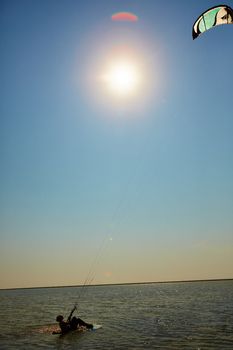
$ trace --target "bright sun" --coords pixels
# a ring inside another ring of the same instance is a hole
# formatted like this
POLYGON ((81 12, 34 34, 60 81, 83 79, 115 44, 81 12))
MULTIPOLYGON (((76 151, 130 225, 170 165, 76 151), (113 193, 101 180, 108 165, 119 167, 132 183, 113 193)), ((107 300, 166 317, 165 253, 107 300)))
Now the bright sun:
POLYGON ((109 89, 116 94, 122 96, 127 96, 132 94, 135 93, 139 85, 140 79, 139 73, 136 66, 132 64, 125 62, 118 62, 110 66, 105 77, 105 82, 106 82, 109 89))

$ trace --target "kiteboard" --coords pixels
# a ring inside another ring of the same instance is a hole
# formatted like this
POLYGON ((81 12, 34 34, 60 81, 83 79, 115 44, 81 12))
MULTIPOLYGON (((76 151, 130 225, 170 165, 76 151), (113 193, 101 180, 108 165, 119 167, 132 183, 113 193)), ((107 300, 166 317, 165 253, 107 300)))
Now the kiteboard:
POLYGON ((93 324, 93 328, 89 330, 91 330, 94 331, 99 329, 102 328, 102 325, 98 324, 93 324))

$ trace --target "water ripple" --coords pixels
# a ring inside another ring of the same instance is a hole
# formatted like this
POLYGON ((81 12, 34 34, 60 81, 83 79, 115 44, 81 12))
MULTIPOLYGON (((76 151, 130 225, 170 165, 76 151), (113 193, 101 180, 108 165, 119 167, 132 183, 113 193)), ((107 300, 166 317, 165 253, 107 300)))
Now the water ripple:
POLYGON ((79 316, 88 322, 103 324, 103 328, 96 331, 74 332, 63 337, 50 334, 58 328, 53 319, 60 313, 68 314, 70 309, 77 300, 79 288, 64 288, 0 291, 0 316, 1 322, 0 349, 35 349, 88 350, 131 349, 138 350, 165 349, 228 350, 232 349, 233 339, 233 316, 231 308, 233 304, 233 281, 157 284, 90 287, 80 303, 79 316))

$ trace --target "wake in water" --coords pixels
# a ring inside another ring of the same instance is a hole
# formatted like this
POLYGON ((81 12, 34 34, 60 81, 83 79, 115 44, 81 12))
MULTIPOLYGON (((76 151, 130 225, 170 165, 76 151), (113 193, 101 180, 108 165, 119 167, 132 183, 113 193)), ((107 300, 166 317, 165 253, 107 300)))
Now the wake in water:
MULTIPOLYGON (((60 327, 56 324, 47 324, 49 325, 40 326, 40 327, 35 329, 35 333, 46 334, 58 334, 62 335, 61 332, 60 327)), ((73 333, 76 332, 81 333, 79 332, 94 331, 98 329, 103 327, 102 326, 102 325, 93 324, 93 329, 90 330, 85 327, 79 327, 75 330, 70 331, 73 333)))
POLYGON ((54 332, 58 332, 60 331, 60 327, 56 324, 48 324, 50 325, 45 325, 35 329, 36 334, 37 333, 44 334, 53 334, 54 332))

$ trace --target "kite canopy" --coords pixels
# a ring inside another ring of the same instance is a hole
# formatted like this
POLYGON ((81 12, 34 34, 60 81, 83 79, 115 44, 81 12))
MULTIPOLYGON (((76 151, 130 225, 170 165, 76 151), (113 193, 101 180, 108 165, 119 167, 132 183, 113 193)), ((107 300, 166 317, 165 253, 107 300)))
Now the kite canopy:
POLYGON ((138 20, 138 17, 132 13, 128 12, 121 12, 113 14, 111 18, 112 18, 113 21, 127 21, 134 22, 138 20))
POLYGON ((194 23, 192 33, 193 39, 197 38, 200 34, 218 25, 227 24, 233 24, 233 9, 226 5, 219 5, 211 8, 202 13, 194 23))

